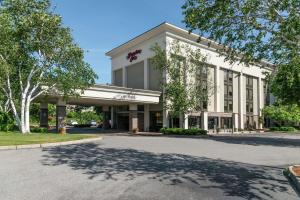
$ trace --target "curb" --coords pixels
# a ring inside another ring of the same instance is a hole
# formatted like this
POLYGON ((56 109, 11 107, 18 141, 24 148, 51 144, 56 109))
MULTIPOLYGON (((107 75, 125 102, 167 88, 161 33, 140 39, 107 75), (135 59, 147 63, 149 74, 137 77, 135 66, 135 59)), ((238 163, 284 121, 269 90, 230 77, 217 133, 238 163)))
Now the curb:
POLYGON ((184 135, 168 134, 154 134, 156 133, 152 134, 141 133, 133 134, 135 133, 130 133, 126 136, 136 137, 140 137, 138 136, 145 137, 143 136, 148 137, 160 137, 177 138, 209 138, 214 136, 208 134, 206 135, 184 135))
POLYGON ((101 140, 104 138, 100 137, 96 137, 98 138, 91 138, 78 140, 62 142, 50 143, 38 144, 20 145, 1 146, 0 145, 0 150, 11 150, 28 149, 43 148, 52 147, 68 145, 79 144, 92 142, 101 140))
POLYGON ((300 194, 300 177, 296 176, 295 172, 293 171, 293 167, 296 166, 300 166, 298 165, 293 165, 295 166, 290 166, 284 170, 284 173, 290 181, 292 185, 298 194, 300 194))

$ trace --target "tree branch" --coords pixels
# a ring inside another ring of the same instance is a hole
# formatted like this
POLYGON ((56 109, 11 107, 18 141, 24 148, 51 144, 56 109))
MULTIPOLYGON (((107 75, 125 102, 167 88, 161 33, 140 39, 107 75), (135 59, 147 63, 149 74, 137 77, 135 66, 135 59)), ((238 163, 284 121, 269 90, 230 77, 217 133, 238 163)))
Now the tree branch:
MULTIPOLYGON (((42 94, 48 90, 50 90, 56 86, 56 83, 46 89, 44 89, 40 91, 32 97, 31 96, 31 101, 35 99, 42 94)), ((34 93, 30 94, 33 95, 33 94, 34 93)))

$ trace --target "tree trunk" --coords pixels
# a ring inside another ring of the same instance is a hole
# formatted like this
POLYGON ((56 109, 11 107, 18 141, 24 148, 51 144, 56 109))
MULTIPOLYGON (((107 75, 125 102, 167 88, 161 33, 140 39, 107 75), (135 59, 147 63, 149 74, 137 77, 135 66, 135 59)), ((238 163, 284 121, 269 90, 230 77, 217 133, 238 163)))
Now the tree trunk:
POLYGON ((13 100, 10 100, 10 104, 13 112, 13 114, 17 122, 17 124, 20 130, 21 130, 21 121, 18 114, 14 103, 13 100))
POLYGON ((28 96, 26 100, 25 109, 25 121, 24 125, 25 127, 26 133, 30 133, 30 110, 31 96, 28 96))
POLYGON ((27 133, 26 127, 25 124, 25 114, 26 104, 26 100, 25 96, 27 96, 23 93, 22 92, 21 99, 21 109, 20 107, 21 111, 20 109, 21 120, 20 118, 21 122, 20 132, 23 134, 27 133))

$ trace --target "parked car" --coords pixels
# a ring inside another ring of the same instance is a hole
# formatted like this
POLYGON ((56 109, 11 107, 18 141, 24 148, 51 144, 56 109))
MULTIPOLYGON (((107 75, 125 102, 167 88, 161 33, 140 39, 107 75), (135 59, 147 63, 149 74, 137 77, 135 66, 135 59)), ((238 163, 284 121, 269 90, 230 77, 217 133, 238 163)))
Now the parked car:
POLYGON ((97 122, 96 121, 92 121, 90 122, 91 126, 97 126, 97 122))
POLYGON ((79 125, 78 124, 78 122, 76 121, 72 121, 68 124, 71 126, 79 125))

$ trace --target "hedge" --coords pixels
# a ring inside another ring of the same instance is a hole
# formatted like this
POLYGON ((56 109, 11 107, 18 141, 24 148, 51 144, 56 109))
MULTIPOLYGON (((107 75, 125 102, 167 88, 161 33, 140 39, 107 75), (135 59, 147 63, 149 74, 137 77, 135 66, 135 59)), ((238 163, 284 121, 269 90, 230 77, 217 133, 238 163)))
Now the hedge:
POLYGON ((270 127, 269 130, 272 131, 282 131, 293 132, 297 130, 293 127, 270 127))
POLYGON ((31 132, 36 133, 48 133, 48 129, 47 128, 39 127, 31 127, 30 130, 31 132))
POLYGON ((91 124, 77 124, 75 125, 74 126, 74 127, 79 128, 84 128, 91 127, 91 124))
POLYGON ((161 127, 160 132, 164 134, 175 135, 206 135, 207 133, 207 131, 202 129, 196 128, 187 129, 179 128, 162 128, 161 127))

